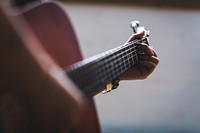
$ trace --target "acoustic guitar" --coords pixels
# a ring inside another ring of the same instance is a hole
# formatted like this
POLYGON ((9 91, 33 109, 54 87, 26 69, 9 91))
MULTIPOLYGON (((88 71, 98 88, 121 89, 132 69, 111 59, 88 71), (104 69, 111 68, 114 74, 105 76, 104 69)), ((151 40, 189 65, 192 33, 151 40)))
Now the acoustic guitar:
MULTIPOLYGON (((111 82, 116 79, 116 78, 138 62, 138 55, 143 53, 137 50, 136 46, 142 43, 148 43, 148 33, 141 39, 137 39, 135 40, 97 55, 83 60, 81 54, 76 37, 68 17, 60 3, 48 2, 35 7, 13 18, 20 23, 22 19, 27 25, 32 32, 37 38, 42 46, 52 59, 63 69, 63 73, 69 78, 68 80, 72 81, 78 89, 85 104, 77 115, 78 122, 72 125, 69 130, 64 132, 79 133, 100 133, 100 129, 96 112, 94 102, 92 97, 97 94, 105 90, 105 85, 111 82)), ((139 24, 136 20, 130 24, 136 34, 139 28, 139 24)), ((39 128, 37 131, 45 132, 46 131, 39 128)), ((22 26, 24 24, 18 24, 22 26)), ((50 132, 55 132, 51 130, 50 132)))

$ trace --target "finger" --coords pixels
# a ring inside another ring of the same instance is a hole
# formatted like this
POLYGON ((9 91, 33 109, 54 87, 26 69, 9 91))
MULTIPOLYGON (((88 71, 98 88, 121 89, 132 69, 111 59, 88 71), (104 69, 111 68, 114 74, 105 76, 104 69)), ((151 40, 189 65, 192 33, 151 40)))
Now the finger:
POLYGON ((132 34, 129 38, 127 42, 128 42, 132 41, 136 39, 140 39, 144 36, 145 32, 146 31, 142 31, 136 34, 132 34))
POLYGON ((154 64, 158 65, 159 61, 159 58, 155 56, 153 56, 150 58, 150 62, 151 60, 154 64))
POLYGON ((132 34, 134 35, 133 38, 134 39, 140 39, 144 36, 145 32, 146 31, 141 31, 136 34, 132 34))
POLYGON ((137 48, 138 49, 144 52, 149 56, 154 56, 155 52, 146 44, 140 44, 142 45, 138 45, 137 48))
POLYGON ((150 45, 150 48, 153 52, 155 57, 158 57, 158 55, 153 48, 152 49, 150 45))
POLYGON ((156 67, 158 65, 153 62, 145 60, 140 60, 139 63, 141 65, 146 68, 147 68, 147 69, 149 73, 153 72, 153 71, 156 67))
POLYGON ((139 58, 140 60, 144 60, 149 61, 155 64, 156 66, 159 62, 159 58, 154 56, 140 56, 139 58))

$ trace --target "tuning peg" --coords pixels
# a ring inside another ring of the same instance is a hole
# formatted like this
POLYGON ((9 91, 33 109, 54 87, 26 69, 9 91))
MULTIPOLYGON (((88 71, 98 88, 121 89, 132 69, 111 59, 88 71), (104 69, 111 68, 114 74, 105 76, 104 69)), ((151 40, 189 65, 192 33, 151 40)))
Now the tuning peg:
POLYGON ((137 33, 137 29, 140 25, 139 26, 139 21, 135 20, 137 21, 132 21, 130 22, 130 26, 133 30, 134 33, 137 33))

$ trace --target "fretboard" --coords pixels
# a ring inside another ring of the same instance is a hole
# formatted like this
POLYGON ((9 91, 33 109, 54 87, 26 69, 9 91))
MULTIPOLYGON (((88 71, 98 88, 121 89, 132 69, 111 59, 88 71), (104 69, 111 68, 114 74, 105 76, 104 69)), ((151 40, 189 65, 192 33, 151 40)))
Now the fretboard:
POLYGON ((106 84, 111 82, 121 74, 134 65, 138 61, 138 57, 135 44, 136 44, 140 43, 136 40, 131 42, 130 42, 119 47, 110 50, 95 56, 89 58, 79 62, 71 66, 65 70, 66 73, 70 78, 82 91, 86 96, 91 96, 99 92, 104 88, 106 84))

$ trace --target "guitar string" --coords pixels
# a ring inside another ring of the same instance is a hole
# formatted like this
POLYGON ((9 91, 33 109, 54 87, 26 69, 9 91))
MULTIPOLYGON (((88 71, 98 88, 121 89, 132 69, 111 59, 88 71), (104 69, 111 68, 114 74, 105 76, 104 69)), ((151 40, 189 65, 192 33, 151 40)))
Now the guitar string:
MULTIPOLYGON (((94 80, 92 83, 91 82, 90 83, 91 79, 89 79, 85 78, 83 80, 77 79, 76 80, 80 86, 81 87, 88 88, 84 90, 90 91, 92 87, 96 87, 100 84, 105 84, 105 81, 108 80, 112 80, 113 77, 117 75, 117 76, 121 73, 123 73, 121 72, 126 70, 123 70, 127 68, 132 65, 127 66, 123 66, 126 64, 127 65, 128 63, 124 63, 128 61, 129 61, 129 64, 130 64, 130 59, 134 60, 133 59, 134 57, 130 56, 130 55, 134 53, 134 56, 135 56, 136 50, 132 51, 134 52, 129 53, 129 55, 127 55, 127 59, 126 59, 123 61, 120 60, 122 59, 118 59, 120 63, 119 62, 116 66, 115 64, 115 68, 110 69, 110 67, 111 66, 107 65, 108 67, 103 67, 103 69, 101 68, 102 71, 104 71, 104 73, 99 73, 101 74, 97 77, 96 74, 95 73, 93 77, 92 78, 95 78, 95 79, 96 80, 92 79, 93 80, 94 80), (119 69, 116 69, 117 68, 119 69), (96 77, 94 77, 95 76, 96 76, 96 77)), ((78 73, 79 76, 77 77, 82 77, 82 76, 87 74, 87 73, 83 73, 83 71, 80 72, 83 74, 78 73)), ((90 71, 89 73, 93 73, 93 70, 92 72, 90 71)), ((86 77, 90 77, 92 76, 88 76, 86 77)), ((120 56, 123 54, 119 55, 120 56)), ((114 57, 117 58, 119 57, 114 57)), ((103 65, 105 64, 104 62, 103 65)), ((107 64, 107 62, 105 63, 107 64)), ((126 51, 127 53, 127 50, 126 51)))
MULTIPOLYGON (((120 64, 124 64, 123 62, 118 65, 119 66, 122 68, 119 68, 118 69, 117 71, 113 70, 107 71, 107 73, 102 74, 101 73, 99 77, 95 79, 92 83, 87 81, 91 81, 91 80, 86 81, 88 80, 83 81, 88 83, 87 84, 86 88, 88 88, 84 90, 87 90, 88 94, 91 90, 92 91, 93 88, 96 88, 101 86, 102 87, 104 86, 106 82, 104 81, 107 81, 112 80, 114 76, 118 75, 127 69, 133 65, 128 64, 130 65, 129 66, 125 66, 125 67, 120 64), (106 74, 109 73, 108 75, 106 74), (104 79, 103 81, 101 80, 104 79), (119 69, 120 69, 121 69, 120 71, 119 69), (113 71, 115 72, 112 72, 113 71)), ((105 69, 107 69, 106 67, 105 69)))
MULTIPOLYGON (((117 65, 116 66, 116 67, 111 69, 109 68, 103 68, 108 71, 104 73, 99 76, 97 81, 92 83, 95 85, 91 85, 95 87, 96 85, 96 87, 100 85, 100 84, 105 85, 107 83, 108 83, 118 76, 133 65, 134 65, 134 61, 133 63, 130 63, 130 60, 131 59, 133 60, 134 56, 133 58, 128 58, 129 59, 124 60, 124 62, 122 62, 117 65), (124 63, 128 61, 129 63, 124 63), (103 81, 101 80, 104 79, 103 81), (108 70, 109 69, 111 70, 108 70), (108 82, 105 82, 106 81, 108 82)), ((90 90, 89 88, 88 90, 90 90)))
POLYGON ((129 53, 128 54, 124 56, 123 54, 122 54, 118 56, 113 58, 111 57, 112 58, 108 60, 105 64, 108 64, 102 69, 106 70, 107 68, 107 71, 112 71, 110 72, 115 71, 113 72, 118 71, 118 69, 125 67, 123 66, 129 64, 130 66, 131 61, 130 63, 130 59, 134 58, 135 55, 131 55, 136 52, 135 51, 131 52, 129 52, 127 51, 131 51, 130 50, 126 50, 126 52, 127 52, 129 53), (111 60, 113 60, 114 59, 116 63, 106 63, 109 62, 111 60), (123 57, 120 56, 123 55, 123 57), (118 59, 115 59, 116 58, 118 59))
MULTIPOLYGON (((98 63, 101 64, 94 67, 94 66, 91 65, 90 67, 92 67, 93 69, 87 69, 83 71, 85 71, 87 70, 87 72, 80 71, 84 69, 84 67, 80 67, 80 65, 78 70, 77 68, 75 73, 75 71, 71 71, 75 74, 71 77, 75 78, 75 81, 78 82, 80 88, 81 87, 82 87, 84 83, 84 85, 85 86, 97 86, 94 84, 100 84, 98 83, 92 83, 88 81, 86 81, 87 77, 86 79, 85 78, 83 83, 83 79, 81 79, 82 76, 83 78, 85 74, 91 73, 94 71, 92 70, 96 67, 100 68, 101 69, 99 71, 107 70, 112 71, 114 71, 113 74, 108 77, 107 73, 101 74, 100 77, 95 77, 98 79, 95 81, 99 82, 97 81, 105 82, 105 81, 101 79, 101 80, 98 78, 107 77, 107 79, 112 79, 111 76, 114 76, 115 73, 120 73, 117 71, 123 71, 124 68, 125 70, 126 68, 126 66, 121 66, 127 64, 125 63, 127 60, 129 64, 131 59, 135 62, 133 59, 133 57, 136 56, 136 61, 137 59, 137 53, 135 47, 133 47, 133 46, 135 42, 133 40, 130 45, 129 43, 128 43, 121 47, 116 48, 113 50, 109 52, 105 52, 103 56, 106 56, 106 58, 101 57, 101 59, 97 59, 97 56, 96 59, 93 57, 96 60, 101 60, 105 62, 103 63, 100 61, 102 63, 98 63), (101 68, 100 67, 104 66, 109 60, 112 60, 116 58, 119 58, 114 62, 119 62, 118 65, 116 65, 114 69, 115 69, 117 70, 109 70, 109 64, 108 66, 107 64, 108 68, 106 67, 101 68), (131 54, 127 54, 127 51, 131 51, 129 50, 134 49, 132 53, 131 52, 132 56, 129 55, 131 54), (126 60, 122 59, 124 58, 128 58, 126 60), (123 62, 120 61, 123 60, 123 62), (125 56, 122 55, 127 55, 125 56), (127 56, 128 56, 129 57, 125 57, 127 56), (119 70, 121 69, 122 69, 123 70, 119 70), (119 68, 117 69, 115 68, 119 68), (116 53, 118 54, 115 54, 116 53), (134 55, 133 54, 134 52, 134 55), (115 55, 112 55, 113 54, 115 55), (109 57, 110 56, 112 57, 109 57), (88 84, 89 82, 89 85, 88 84)), ((87 88, 90 90, 91 87, 87 88)), ((79 65, 75 66, 78 67, 78 66, 79 65)), ((86 76, 88 77, 90 76, 86 76)))
MULTIPOLYGON (((84 74, 83 71, 78 71, 78 74, 79 76, 76 76, 76 78, 78 77, 82 77, 84 74), (82 74, 81 74, 82 73, 82 74), (81 76, 82 75, 82 76, 81 76)), ((83 81, 81 79, 76 79, 76 81, 78 81, 79 82, 80 86, 83 86, 81 85, 80 81, 83 81)), ((122 56, 126 51, 125 52, 120 52, 120 54, 118 54, 118 56, 122 56)), ((121 66, 121 64, 118 65, 121 66)), ((105 63, 102 64, 104 65, 105 63)), ((116 56, 116 55, 115 55, 116 56)), ((104 68, 105 69, 105 68, 104 68)), ((75 75, 74 75, 75 76, 75 75)))
MULTIPOLYGON (((130 47, 128 50, 122 50, 124 51, 119 53, 119 52, 118 50, 118 54, 112 54, 114 55, 111 54, 109 55, 105 58, 103 58, 96 63, 92 62, 94 63, 90 65, 90 68, 90 69, 88 69, 90 71, 93 71, 95 69, 96 71, 97 67, 94 67, 94 65, 97 66, 102 67, 100 66, 105 66, 105 64, 109 64, 110 60, 115 59, 116 61, 115 62, 119 61, 120 60, 122 59, 118 57, 123 57, 124 53, 126 56, 127 51, 130 51, 130 47), (96 64, 98 65, 95 65, 96 64)), ((84 71, 84 68, 86 68, 87 71, 87 69, 88 68, 89 68, 88 66, 84 66, 86 67, 79 67, 80 68, 75 70, 77 71, 81 72, 79 71, 84 71)), ((74 70, 73 72, 75 72, 74 70)))
MULTIPOLYGON (((113 54, 113 53, 117 53, 116 56, 119 52, 119 56, 120 55, 124 54, 124 50, 122 50, 126 48, 123 46, 126 45, 128 47, 125 43, 124 45, 120 47, 121 48, 117 47, 119 48, 114 48, 114 50, 110 50, 100 54, 96 56, 91 57, 87 59, 84 59, 84 60, 74 64, 66 69, 65 71, 67 72, 70 71, 75 71, 83 68, 89 66, 87 65, 91 65, 91 63, 98 63, 98 62, 106 57, 106 58, 113 54), (116 51, 118 52, 115 52, 116 51), (123 52, 120 52, 121 51, 123 52)), ((128 43, 126 43, 130 46, 134 44, 136 42, 130 42, 130 44, 128 43)))
MULTIPOLYGON (((100 76, 95 78, 95 80, 93 79, 92 83, 91 80, 87 80, 87 79, 81 82, 78 81, 80 86, 83 87, 83 83, 84 85, 84 91, 87 93, 91 92, 93 89, 94 88, 101 87, 99 86, 103 87, 103 84, 104 86, 106 82, 104 81, 108 80, 112 80, 113 76, 117 76, 115 75, 120 73, 119 72, 125 71, 125 68, 122 67, 125 67, 120 64, 124 64, 122 63, 121 63, 118 65, 122 68, 118 69, 119 70, 114 72, 116 73, 108 74, 110 75, 104 74, 102 76, 102 73, 100 78, 100 76)), ((110 73, 109 71, 106 73, 110 73)))
POLYGON ((72 65, 66 68, 64 71, 68 72, 69 71, 75 71, 84 66, 87 67, 85 66, 90 65, 90 63, 95 63, 102 59, 103 58, 104 58, 110 55, 110 54, 118 52, 129 46, 134 46, 136 44, 140 43, 140 40, 133 40, 133 41, 126 43, 123 45, 119 46, 115 48, 104 52, 99 54, 83 60, 72 65))

